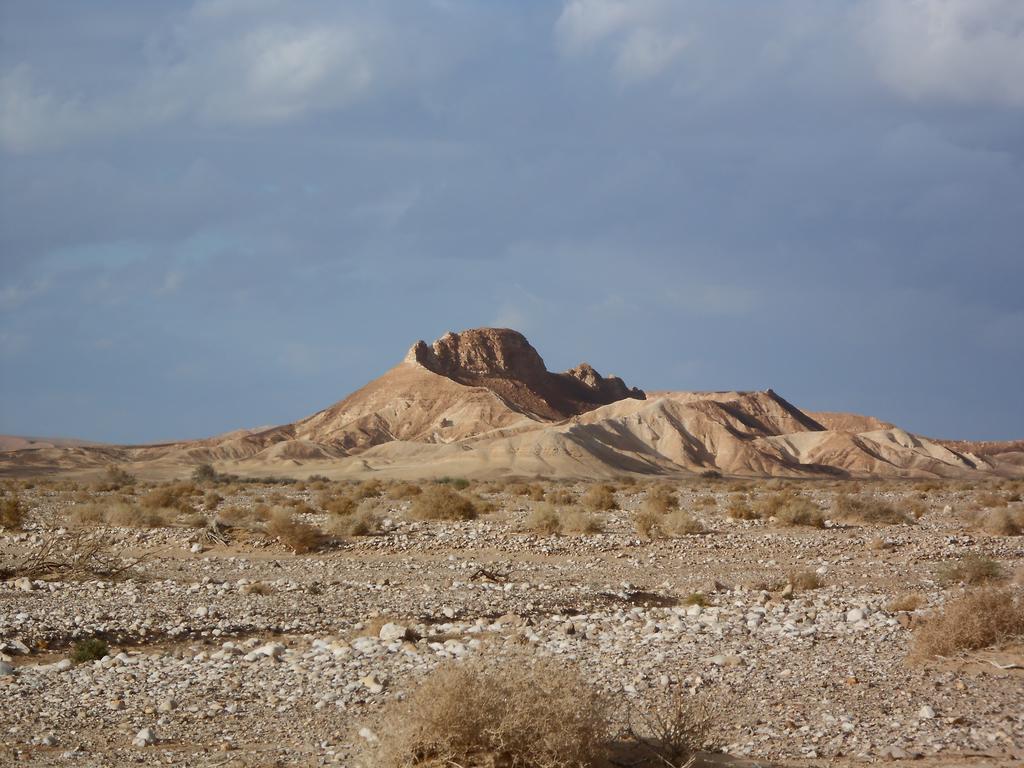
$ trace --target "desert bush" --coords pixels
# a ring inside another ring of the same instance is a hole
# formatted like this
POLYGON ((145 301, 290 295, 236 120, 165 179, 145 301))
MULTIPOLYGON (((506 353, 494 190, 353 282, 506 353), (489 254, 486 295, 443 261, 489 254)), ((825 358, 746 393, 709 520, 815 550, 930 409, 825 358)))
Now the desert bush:
POLYGON ((209 491, 204 497, 203 503, 205 508, 210 511, 215 510, 225 499, 218 493, 214 491, 209 491))
POLYGON ((191 478, 193 482, 202 483, 216 482, 219 478, 218 473, 211 464, 205 463, 197 466, 193 472, 191 478))
POLYGON ((660 524, 665 533, 676 536, 687 535, 693 535, 705 533, 706 529, 700 520, 684 511, 677 510, 664 517, 660 524))
POLYGON ((456 490, 462 491, 470 487, 470 481, 464 478, 456 478, 445 476, 436 480, 435 482, 441 484, 446 484, 451 486, 456 490))
POLYGON ((75 664, 79 664, 99 660, 107 656, 109 652, 109 648, 106 642, 100 638, 96 637, 92 637, 78 641, 73 647, 70 657, 75 664))
POLYGON ((0 499, 0 527, 11 529, 19 529, 25 520, 25 508, 19 496, 15 494, 13 495, 7 495, 0 499))
POLYGON ((794 591, 808 591, 818 589, 824 586, 822 579, 816 572, 808 570, 792 571, 788 574, 787 581, 792 586, 794 591))
POLYGON ((528 530, 538 533, 549 534, 553 534, 557 533, 561 530, 562 522, 554 507, 550 503, 543 502, 535 506, 531 511, 524 524, 528 530))
MULTIPOLYGON (((791 490, 786 488, 783 490, 765 495, 758 499, 756 506, 756 510, 759 516, 763 518, 775 516, 785 507, 799 496, 791 490)), ((772 486, 775 481, 769 481, 765 486, 772 486)))
POLYGON ((717 507, 718 503, 717 499, 714 496, 706 495, 704 496, 700 496, 694 499, 693 505, 696 507, 707 507, 705 508, 717 507))
POLYGON ((387 499, 397 500, 410 499, 419 495, 422 491, 419 485, 411 483, 399 483, 389 487, 386 494, 387 499))
POLYGON ((547 491, 544 499, 554 505, 563 506, 567 506, 575 503, 576 499, 574 494, 566 489, 557 488, 547 491))
POLYGON ((545 489, 541 484, 535 483, 529 486, 529 498, 534 501, 543 501, 545 498, 545 489))
POLYGON ((705 480, 715 481, 720 480, 724 477, 721 472, 715 469, 709 469, 701 472, 700 477, 705 480))
POLYGON ((528 484, 519 482, 505 484, 504 491, 510 495, 515 496, 528 496, 530 493, 530 487, 528 484))
POLYGON ((423 492, 414 499, 409 513, 414 519, 425 520, 466 520, 475 519, 478 515, 478 511, 473 502, 447 485, 435 485, 427 486, 423 492))
MULTIPOLYGON (((821 510, 812 500, 805 496, 792 494, 787 497, 780 506, 772 505, 774 510, 773 515, 777 523, 786 526, 806 526, 820 528, 824 527, 824 516, 821 510)), ((779 497, 786 494, 778 494, 779 497)))
POLYGON ((112 527, 135 528, 154 528, 168 525, 168 514, 173 514, 173 511, 168 512, 152 509, 145 509, 119 501, 105 502, 100 501, 86 504, 78 504, 71 507, 67 514, 67 518, 70 524, 80 526, 92 526, 107 525, 112 527))
POLYGON ((922 500, 914 499, 908 499, 903 502, 903 508, 906 514, 913 518, 915 520, 920 520, 928 511, 928 507, 922 500))
POLYGON ((119 490, 124 487, 131 486, 136 482, 136 478, 121 467, 116 465, 111 465, 97 481, 95 485, 96 490, 101 491, 108 491, 119 490))
POLYGON ((143 495, 139 502, 142 507, 149 509, 174 509, 184 512, 190 512, 195 511, 188 500, 196 489, 193 485, 183 484, 160 486, 143 495))
POLYGON ((992 509, 981 515, 977 522, 976 526, 990 535, 1001 536, 1017 536, 1024 535, 1024 509, 992 509))
POLYGON ((366 498, 373 498, 381 496, 385 490, 384 485, 379 479, 369 479, 362 482, 354 489, 352 494, 355 499, 360 500, 366 498))
POLYGON ((694 605, 702 607, 707 607, 711 605, 711 603, 703 592, 692 592, 685 596, 681 601, 683 605, 694 605))
POLYGON ((634 712, 629 719, 629 731, 633 739, 653 760, 653 764, 667 768, 683 768, 694 764, 696 753, 710 746, 710 734, 715 720, 705 697, 697 695, 688 695, 678 690, 671 693, 664 699, 644 707, 639 713, 634 712))
POLYGON ((969 554, 954 562, 945 563, 939 568, 938 575, 940 580, 948 584, 962 583, 969 585, 978 585, 1006 579, 1006 575, 1001 565, 997 562, 989 558, 973 554, 969 554))
POLYGON ((567 533, 584 534, 589 534, 600 533, 602 530, 601 522, 597 516, 587 511, 573 508, 560 510, 559 515, 561 529, 567 533))
POLYGON ((336 515, 340 516, 349 515, 355 512, 358 506, 358 502, 355 498, 345 495, 336 495, 325 493, 318 498, 317 502, 324 512, 332 515, 336 515))
POLYGON ((645 538, 653 538, 662 534, 661 523, 663 517, 660 513, 654 512, 642 507, 641 509, 634 511, 631 517, 636 533, 645 538))
POLYGON ((883 525, 910 524, 914 521, 906 513, 887 503, 878 499, 851 496, 846 494, 839 494, 835 500, 833 517, 841 522, 883 525))
POLYGON ((644 505, 650 509, 650 511, 664 514, 679 507, 679 499, 670 486, 660 484, 652 487, 645 500, 644 505))
POLYGON ((413 766, 504 766, 520 768, 584 768, 601 764, 609 734, 609 708, 605 699, 564 663, 548 659, 527 661, 490 667, 477 660, 446 664, 428 675, 404 700, 393 700, 382 715, 379 744, 372 746, 371 764, 384 768, 409 768, 413 766))
POLYGON ((374 510, 369 508, 362 508, 352 515, 335 517, 329 520, 326 526, 326 531, 332 535, 341 536, 366 536, 380 533, 380 518, 374 510))
POLYGON ((912 612, 924 606, 927 602, 922 595, 914 593, 903 593, 894 597, 886 607, 886 610, 891 613, 902 612, 912 612))
POLYGON ((1004 495, 992 492, 985 492, 977 495, 974 500, 977 505, 983 508, 999 508, 1008 506, 1008 500, 1004 495))
POLYGON ((986 587, 970 591, 936 611, 915 631, 913 653, 919 657, 950 656, 961 651, 990 647, 1024 635, 1024 598, 1008 589, 986 587))
POLYGON ((291 514, 283 510, 277 510, 265 524, 265 530, 267 534, 277 539, 296 554, 304 554, 315 550, 323 545, 324 539, 322 531, 316 527, 295 519, 291 514))
POLYGON ((105 505, 103 513, 103 520, 105 524, 113 527, 136 528, 154 528, 166 526, 170 517, 174 514, 174 510, 161 510, 141 508, 121 503, 105 505))
POLYGON ((613 487, 604 483, 592 485, 583 495, 580 500, 581 504, 586 508, 592 511, 606 511, 618 509, 613 487))
POLYGON ((733 499, 729 504, 724 513, 730 518, 744 520, 753 520, 760 519, 761 514, 744 501, 740 499, 733 499))

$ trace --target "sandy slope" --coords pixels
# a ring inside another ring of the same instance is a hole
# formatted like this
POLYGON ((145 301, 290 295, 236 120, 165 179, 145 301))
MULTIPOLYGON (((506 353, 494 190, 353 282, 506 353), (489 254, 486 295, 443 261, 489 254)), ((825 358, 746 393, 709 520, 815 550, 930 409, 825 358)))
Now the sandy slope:
POLYGON ((503 329, 483 329, 447 335, 430 347, 419 341, 400 364, 339 402, 296 423, 258 430, 240 430, 203 440, 138 447, 40 444, 0 453, 0 474, 17 475, 88 472, 116 463, 148 477, 186 476, 197 463, 212 463, 220 470, 249 475, 358 476, 372 473, 408 477, 521 475, 526 476, 606 477, 626 473, 665 474, 716 471, 741 476, 959 477, 981 473, 1024 475, 1024 444, 938 442, 929 440, 865 415, 803 412, 774 392, 645 392, 627 387, 619 378, 604 378, 586 363, 562 375, 547 372, 539 355, 519 333, 503 329))

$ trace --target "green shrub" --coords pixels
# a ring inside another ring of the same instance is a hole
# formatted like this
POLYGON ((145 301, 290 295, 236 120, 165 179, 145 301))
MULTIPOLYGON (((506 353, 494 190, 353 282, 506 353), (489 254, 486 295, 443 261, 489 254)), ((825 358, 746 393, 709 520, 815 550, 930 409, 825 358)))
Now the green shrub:
POLYGON ((71 654, 71 659, 74 663, 79 664, 102 659, 109 654, 109 648, 106 642, 97 637, 92 637, 81 640, 74 645, 71 654))

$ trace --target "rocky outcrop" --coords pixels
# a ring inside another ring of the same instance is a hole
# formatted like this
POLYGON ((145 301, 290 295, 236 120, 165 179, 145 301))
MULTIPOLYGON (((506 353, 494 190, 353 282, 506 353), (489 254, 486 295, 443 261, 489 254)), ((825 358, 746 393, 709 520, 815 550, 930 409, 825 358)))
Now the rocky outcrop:
POLYGON ((552 373, 548 371, 542 358, 522 334, 510 329, 482 328, 446 334, 431 345, 419 340, 409 351, 404 360, 465 385, 485 387, 504 399, 518 410, 545 420, 558 420, 577 415, 626 398, 645 399, 644 391, 636 388, 630 388, 618 377, 602 377, 590 364, 584 363, 564 373, 552 373))

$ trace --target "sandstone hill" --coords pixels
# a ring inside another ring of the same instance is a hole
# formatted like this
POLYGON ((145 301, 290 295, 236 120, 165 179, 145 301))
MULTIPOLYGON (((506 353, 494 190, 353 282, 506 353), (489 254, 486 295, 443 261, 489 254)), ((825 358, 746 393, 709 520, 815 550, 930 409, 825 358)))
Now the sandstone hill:
POLYGON ((357 476, 372 474, 404 477, 521 475, 525 476, 608 477, 625 473, 684 474, 714 471, 736 476, 849 477, 955 477, 979 474, 1024 475, 1024 443, 972 443, 929 440, 873 418, 853 414, 804 412, 774 392, 643 392, 612 376, 604 377, 586 362, 564 373, 549 373, 540 355, 518 331, 483 328, 448 334, 430 345, 419 340, 397 366, 334 405, 292 424, 255 430, 240 430, 202 440, 143 446, 11 442, 17 449, 0 452, 0 474, 89 473, 117 463, 145 477, 186 476, 197 463, 212 463, 221 471, 250 475, 357 476))

